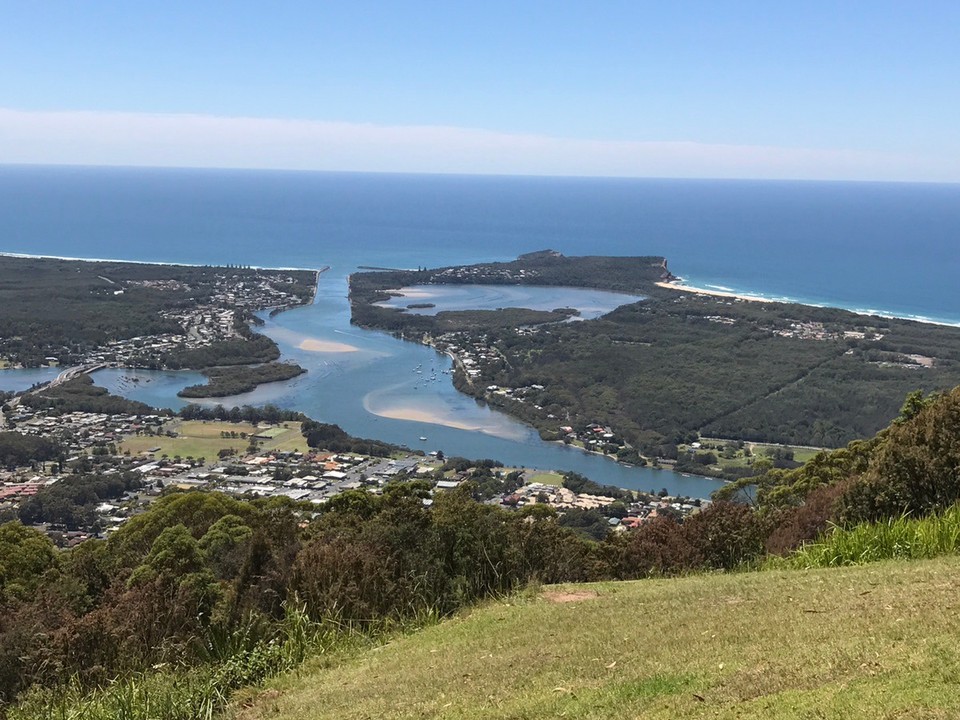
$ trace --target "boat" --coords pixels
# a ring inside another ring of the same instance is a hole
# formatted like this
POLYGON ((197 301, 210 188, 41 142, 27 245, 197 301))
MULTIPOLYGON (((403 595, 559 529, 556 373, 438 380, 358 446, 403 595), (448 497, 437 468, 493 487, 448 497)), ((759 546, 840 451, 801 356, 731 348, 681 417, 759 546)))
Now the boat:
POLYGON ((428 438, 424 436, 420 436, 420 441, 426 441, 427 439, 428 438))

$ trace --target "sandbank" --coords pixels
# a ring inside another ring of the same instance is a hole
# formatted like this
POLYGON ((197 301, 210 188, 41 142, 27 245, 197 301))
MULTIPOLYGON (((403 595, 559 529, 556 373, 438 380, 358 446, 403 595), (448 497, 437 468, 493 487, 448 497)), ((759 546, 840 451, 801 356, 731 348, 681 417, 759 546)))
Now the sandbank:
POLYGON ((398 406, 382 409, 373 409, 365 402, 366 409, 373 414, 383 418, 410 421, 436 425, 462 430, 479 432, 506 439, 519 439, 519 434, 511 428, 501 428, 485 424, 465 422, 440 413, 408 406, 398 406))
POLYGON ((311 352, 326 353, 343 353, 356 352, 360 349, 355 346, 344 343, 333 341, 320 340, 312 338, 306 338, 297 345, 299 349, 311 352))
POLYGON ((776 302, 778 301, 753 295, 741 294, 733 292, 702 288, 668 282, 655 282, 658 287, 686 292, 746 301, 753 302, 776 302))
POLYGON ((393 296, 414 299, 428 299, 437 297, 439 293, 435 291, 421 290, 416 290, 408 288, 403 288, 399 289, 391 290, 386 291, 393 296))

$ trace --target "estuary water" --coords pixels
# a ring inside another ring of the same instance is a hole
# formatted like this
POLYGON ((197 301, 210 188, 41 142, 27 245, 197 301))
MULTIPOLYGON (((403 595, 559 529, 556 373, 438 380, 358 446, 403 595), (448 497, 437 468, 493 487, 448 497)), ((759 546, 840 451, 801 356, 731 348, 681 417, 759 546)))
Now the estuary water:
POLYGON ((8 368, 0 369, 0 391, 20 392, 29 389, 35 385, 45 383, 54 380, 60 372, 61 368, 8 368))
MULTIPOLYGON (((604 483, 702 496, 716 486, 714 482, 648 469, 630 468, 559 445, 542 443, 529 428, 454 391, 445 372, 450 362, 430 349, 350 326, 346 277, 360 266, 431 267, 513 259, 520 253, 549 248, 571 255, 664 255, 671 270, 693 284, 826 305, 956 323, 960 321, 956 279, 960 273, 960 185, 418 176, 246 171, 0 167, 0 252, 195 264, 242 264, 329 269, 322 275, 315 304, 269 318, 262 331, 276 339, 284 354, 310 370, 306 375, 221 402, 225 404, 273 402, 340 425, 353 434, 471 457, 494 457, 510 464, 576 470, 604 483)), ((129 380, 130 371, 101 371, 95 381, 123 394, 155 404, 176 406, 176 390, 198 380, 173 373, 129 380)), ((549 309, 577 303, 548 300, 549 309)))
POLYGON ((398 289, 400 294, 393 296, 387 301, 377 304, 411 313, 431 316, 444 311, 481 310, 494 310, 502 308, 522 308, 544 311, 549 311, 560 308, 573 308, 579 312, 572 320, 584 320, 595 319, 622 305, 638 302, 645 298, 641 296, 579 288, 482 285, 423 285, 398 289))

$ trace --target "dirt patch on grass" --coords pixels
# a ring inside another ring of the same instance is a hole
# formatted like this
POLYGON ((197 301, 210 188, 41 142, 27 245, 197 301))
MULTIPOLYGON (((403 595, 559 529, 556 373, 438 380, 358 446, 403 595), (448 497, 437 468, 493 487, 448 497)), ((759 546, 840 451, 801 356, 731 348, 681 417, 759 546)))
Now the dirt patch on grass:
POLYGON ((542 597, 550 602, 557 603, 564 603, 577 602, 594 599, 598 597, 598 592, 587 590, 581 590, 572 592, 554 591, 550 591, 543 593, 542 597))
POLYGON ((233 702, 229 708, 233 713, 232 717, 236 720, 258 720, 264 717, 267 712, 271 711, 276 714, 275 701, 281 697, 281 691, 274 689, 267 689, 256 693, 244 696, 233 702))

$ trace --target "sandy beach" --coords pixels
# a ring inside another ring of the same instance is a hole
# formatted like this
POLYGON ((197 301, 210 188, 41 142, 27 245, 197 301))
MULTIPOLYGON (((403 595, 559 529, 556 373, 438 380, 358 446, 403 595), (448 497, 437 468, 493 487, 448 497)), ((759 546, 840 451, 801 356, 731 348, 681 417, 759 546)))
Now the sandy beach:
POLYGON ((297 345, 299 349, 311 352, 326 353, 345 353, 356 352, 360 349, 355 346, 344 343, 333 341, 320 340, 312 338, 306 338, 297 345))
POLYGON ((470 424, 444 417, 428 411, 406 407, 395 407, 375 411, 371 410, 376 416, 392 419, 413 421, 441 425, 458 429, 474 431, 482 429, 470 424))
MULTIPOLYGON (((777 302, 791 304, 807 305, 808 304, 784 298, 773 299, 757 296, 691 286, 667 282, 656 282, 656 286, 680 291, 752 302, 777 302)), ((877 317, 951 327, 960 327, 960 323, 956 323, 923 317, 898 314, 876 310, 843 308, 836 306, 826 306, 832 308, 846 310, 857 315, 868 317, 877 317)), ((825 307, 822 305, 808 305, 812 307, 825 307)))
POLYGON ((668 282, 655 282, 658 287, 686 292, 694 293, 753 302, 777 302, 768 298, 725 291, 707 289, 668 282))

